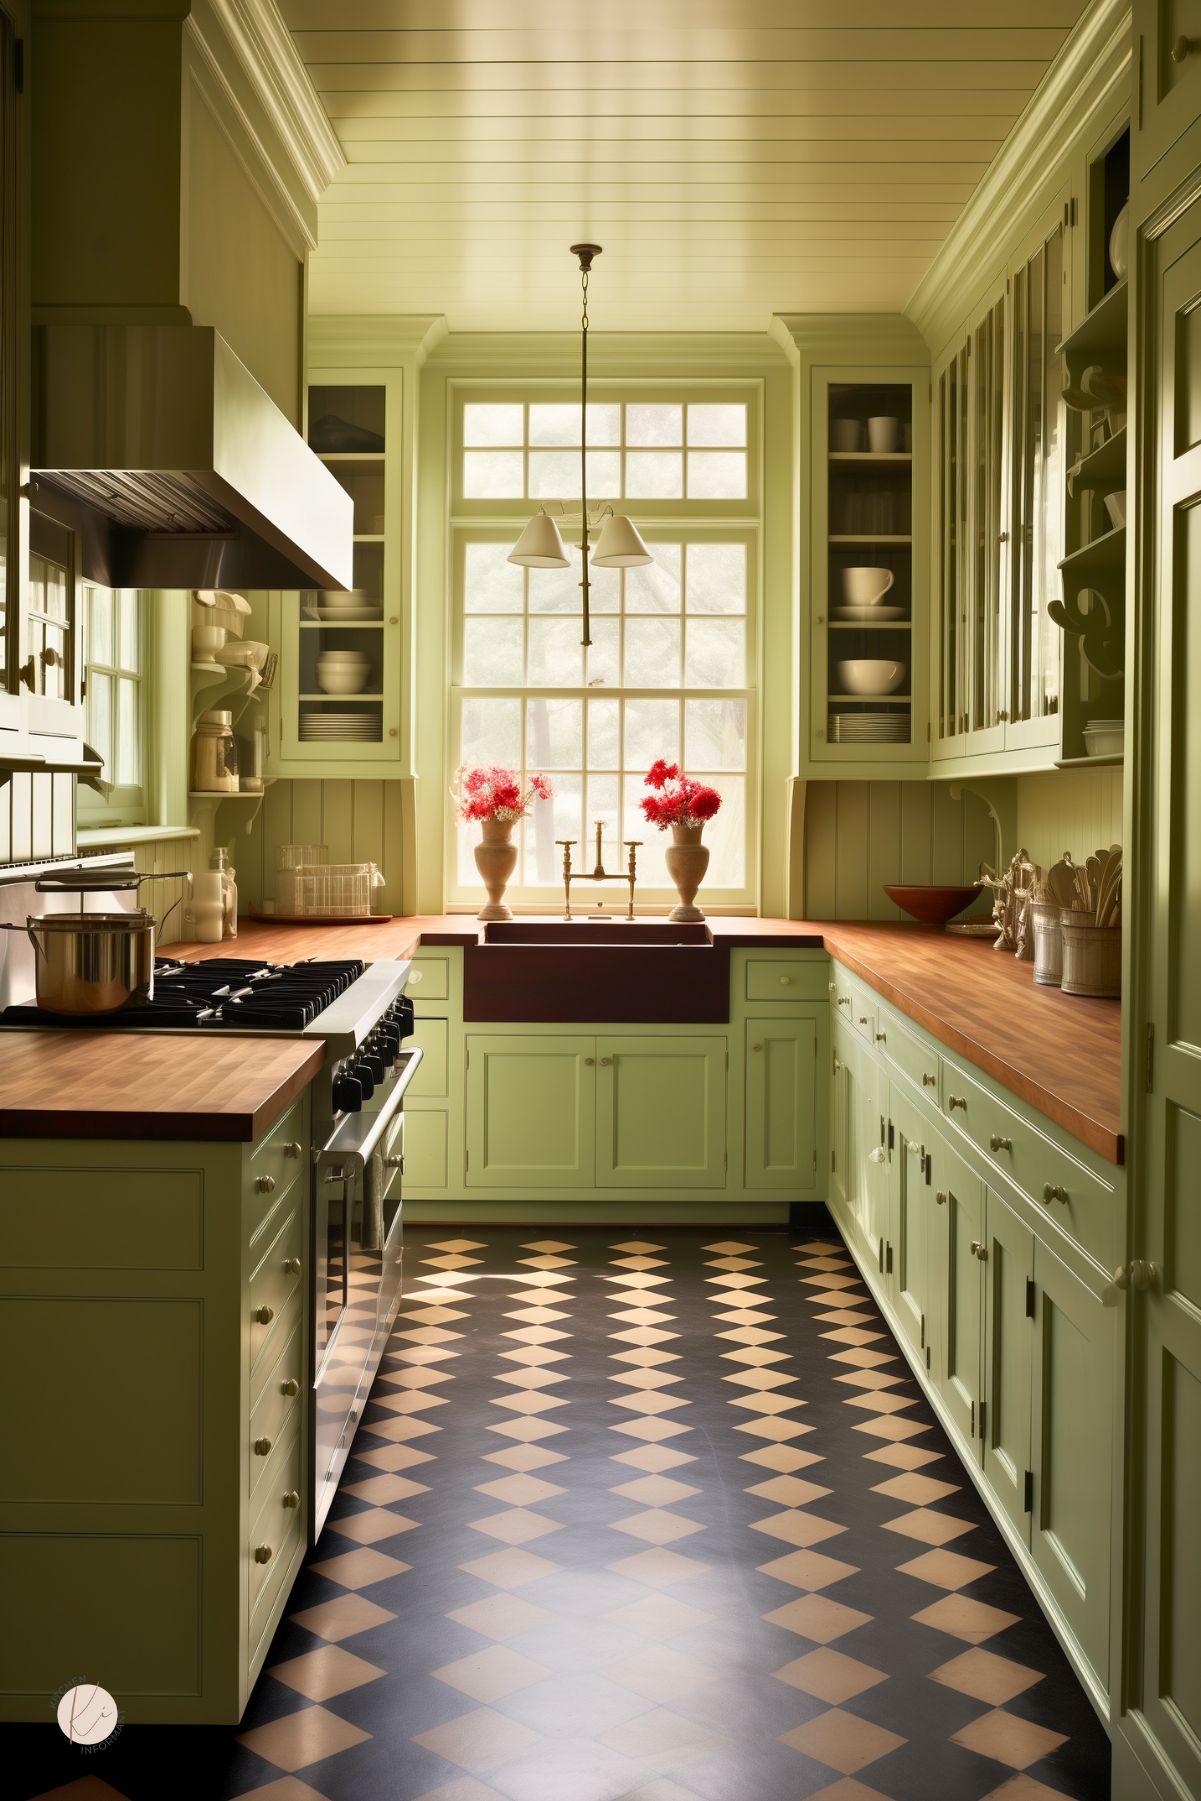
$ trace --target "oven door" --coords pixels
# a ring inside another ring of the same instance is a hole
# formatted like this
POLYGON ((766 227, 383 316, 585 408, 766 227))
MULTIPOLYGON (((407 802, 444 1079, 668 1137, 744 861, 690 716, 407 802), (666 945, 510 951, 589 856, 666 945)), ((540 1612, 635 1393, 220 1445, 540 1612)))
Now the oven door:
POLYGON ((392 1139, 403 1129, 403 1097, 423 1053, 416 1049, 400 1053, 391 1078, 377 1091, 372 1109, 345 1117, 317 1155, 315 1177, 318 1199, 318 1350, 314 1381, 312 1522, 314 1539, 322 1529, 382 1355, 386 1332, 381 1335, 381 1320, 399 1304, 399 1201, 385 1176, 399 1175, 399 1169, 383 1169, 392 1139))
POLYGON ((376 1314, 376 1362, 382 1356, 399 1308, 403 1283, 403 1215, 402 1200, 404 1117, 403 1111, 394 1116, 380 1151, 377 1178, 381 1185, 381 1218, 382 1262, 376 1314))

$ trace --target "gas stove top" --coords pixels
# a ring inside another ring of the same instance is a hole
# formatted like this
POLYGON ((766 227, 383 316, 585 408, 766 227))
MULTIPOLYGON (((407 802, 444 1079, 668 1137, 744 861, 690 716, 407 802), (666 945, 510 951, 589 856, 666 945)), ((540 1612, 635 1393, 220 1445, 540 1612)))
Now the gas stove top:
POLYGON ((217 958, 189 964, 156 957, 153 1000, 111 1014, 74 1018, 47 1013, 35 1005, 13 1005, 0 1014, 3 1026, 130 1031, 221 1029, 243 1032, 303 1032, 363 975, 367 967, 361 960, 313 961, 287 966, 265 964, 251 959, 217 958))

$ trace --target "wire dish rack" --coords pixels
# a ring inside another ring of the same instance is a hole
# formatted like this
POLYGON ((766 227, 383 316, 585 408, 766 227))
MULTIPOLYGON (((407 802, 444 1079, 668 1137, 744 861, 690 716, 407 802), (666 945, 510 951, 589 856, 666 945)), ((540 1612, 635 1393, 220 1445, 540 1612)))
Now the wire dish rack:
POLYGON ((364 918, 371 915, 373 894, 384 885, 384 877, 374 862, 333 864, 326 861, 328 853, 326 846, 302 845, 284 845, 277 848, 275 889, 277 914, 298 918, 364 918))

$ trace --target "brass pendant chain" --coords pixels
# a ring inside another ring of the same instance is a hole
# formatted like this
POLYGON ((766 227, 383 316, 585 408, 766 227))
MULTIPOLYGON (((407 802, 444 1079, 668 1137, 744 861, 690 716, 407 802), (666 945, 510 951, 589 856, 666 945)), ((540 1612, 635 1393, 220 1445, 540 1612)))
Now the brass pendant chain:
POLYGON ((581 257, 582 312, 581 319, 581 426, 582 582, 582 645, 586 648, 591 645, 590 628, 589 531, 586 464, 587 450, 587 359, 589 320, 588 313, 588 291, 590 276, 590 262, 581 257))

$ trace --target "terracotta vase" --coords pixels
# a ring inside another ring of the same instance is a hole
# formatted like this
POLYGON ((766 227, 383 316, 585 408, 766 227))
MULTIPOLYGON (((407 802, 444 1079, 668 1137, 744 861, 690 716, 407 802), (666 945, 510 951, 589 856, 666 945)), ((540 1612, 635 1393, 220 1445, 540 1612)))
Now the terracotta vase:
POLYGON ((666 848, 665 859, 668 871, 680 896, 680 904, 673 908, 668 917, 673 922, 701 922, 705 916, 694 900, 709 864, 710 851, 702 842, 703 825, 689 826, 672 826, 672 844, 666 848))
POLYGON ((483 921, 508 920, 513 917, 511 909, 503 900, 505 889, 516 865, 518 849, 511 841, 514 821, 502 821, 494 818, 481 821, 481 842, 474 847, 474 858, 489 900, 476 916, 483 921))

